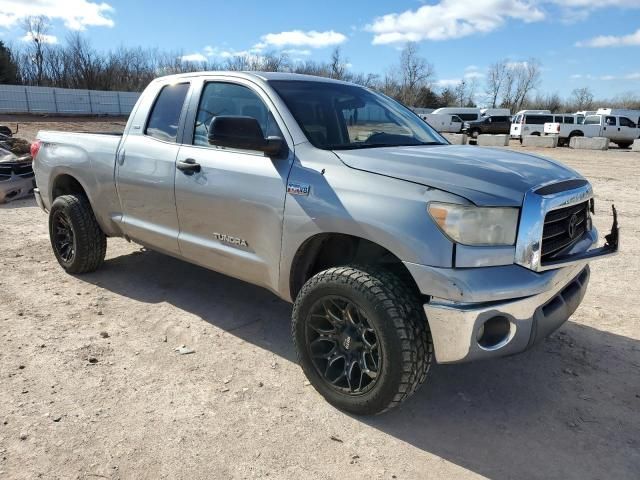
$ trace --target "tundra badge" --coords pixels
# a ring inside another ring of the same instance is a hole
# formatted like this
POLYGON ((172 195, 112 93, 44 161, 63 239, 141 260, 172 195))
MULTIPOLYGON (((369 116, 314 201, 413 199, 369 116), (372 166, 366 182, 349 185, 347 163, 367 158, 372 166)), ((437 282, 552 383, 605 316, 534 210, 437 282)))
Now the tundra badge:
POLYGON ((240 238, 214 232, 213 235, 214 238, 222 242, 228 243, 237 246, 248 247, 246 240, 240 238))

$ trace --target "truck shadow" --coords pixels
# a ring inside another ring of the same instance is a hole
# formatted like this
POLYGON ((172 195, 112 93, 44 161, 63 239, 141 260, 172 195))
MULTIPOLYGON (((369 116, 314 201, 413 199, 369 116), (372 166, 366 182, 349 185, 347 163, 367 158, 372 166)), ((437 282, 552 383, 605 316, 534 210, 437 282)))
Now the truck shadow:
MULTIPOLYGON (((464 365, 435 366, 426 385, 400 408, 382 416, 357 420, 424 451, 491 479, 570 478, 637 478, 640 471, 640 341, 569 322, 562 329, 536 348, 519 356, 464 365)), ((289 333, 290 306, 265 290, 151 251, 142 251, 108 260, 101 271, 80 278, 124 296, 146 303, 167 302, 243 339, 293 362, 295 355, 289 333)))

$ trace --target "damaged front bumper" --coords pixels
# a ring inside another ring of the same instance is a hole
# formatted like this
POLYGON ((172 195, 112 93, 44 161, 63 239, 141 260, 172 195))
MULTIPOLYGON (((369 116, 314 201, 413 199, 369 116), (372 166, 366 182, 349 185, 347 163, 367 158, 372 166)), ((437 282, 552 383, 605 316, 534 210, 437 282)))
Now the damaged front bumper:
POLYGON ((35 184, 35 179, 32 164, 31 157, 21 158, 16 157, 8 151, 0 162, 0 204, 26 197, 34 192, 35 184))
POLYGON ((439 363, 457 363, 518 353, 523 351, 543 339, 562 325, 575 312, 585 295, 590 275, 588 262, 616 254, 619 247, 619 235, 616 210, 614 206, 612 228, 603 247, 589 249, 597 240, 597 231, 593 229, 576 245, 576 249, 554 260, 554 267, 536 271, 517 265, 476 268, 460 268, 448 269, 405 263, 422 293, 431 297, 424 307, 433 340, 435 356, 439 363))

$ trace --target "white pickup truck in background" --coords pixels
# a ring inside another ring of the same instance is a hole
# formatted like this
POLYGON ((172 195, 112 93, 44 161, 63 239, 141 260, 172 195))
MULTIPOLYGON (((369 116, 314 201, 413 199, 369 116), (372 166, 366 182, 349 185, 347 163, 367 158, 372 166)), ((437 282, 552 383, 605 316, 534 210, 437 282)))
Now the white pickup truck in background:
POLYGON ((544 135, 557 135, 559 138, 559 144, 568 144, 571 138, 576 136, 593 137, 603 137, 608 138, 615 143, 621 148, 627 148, 633 143, 635 139, 640 138, 640 130, 637 124, 627 117, 618 115, 590 115, 585 118, 583 124, 573 124, 554 122, 548 122, 544 124, 544 135))

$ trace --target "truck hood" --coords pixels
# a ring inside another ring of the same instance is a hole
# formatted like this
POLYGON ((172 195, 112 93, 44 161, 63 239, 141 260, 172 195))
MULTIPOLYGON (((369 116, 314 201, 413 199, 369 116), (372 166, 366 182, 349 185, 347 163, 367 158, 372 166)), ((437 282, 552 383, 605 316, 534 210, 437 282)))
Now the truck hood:
POLYGON ((542 157, 526 153, 518 153, 505 149, 495 149, 470 146, 438 145, 440 146, 412 146, 376 148, 357 150, 337 150, 333 152, 347 165, 352 168, 416 183, 442 190, 461 196, 479 206, 522 206, 524 194, 533 187, 547 183, 569 179, 582 178, 577 172, 555 161, 542 157))

